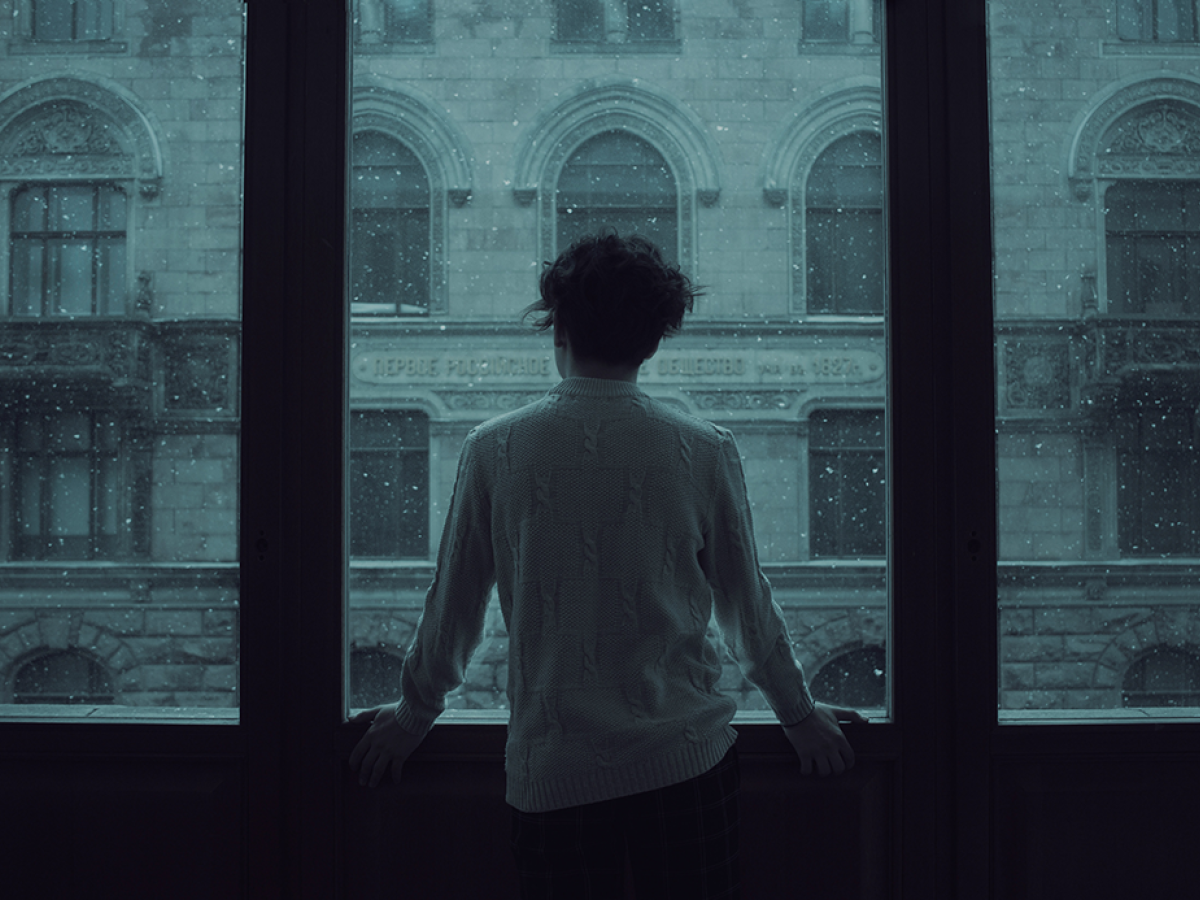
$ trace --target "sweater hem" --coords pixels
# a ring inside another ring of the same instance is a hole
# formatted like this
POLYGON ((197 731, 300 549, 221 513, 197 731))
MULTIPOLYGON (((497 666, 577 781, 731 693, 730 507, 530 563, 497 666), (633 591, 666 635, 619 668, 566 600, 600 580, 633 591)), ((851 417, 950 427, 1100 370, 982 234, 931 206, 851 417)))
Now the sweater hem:
POLYGON ((590 804, 655 790, 685 781, 703 774, 719 763, 736 739, 737 733, 732 727, 726 726, 708 742, 687 745, 632 765, 608 769, 599 768, 567 777, 551 779, 537 778, 526 782, 509 773, 506 795, 506 803, 523 812, 535 813, 590 804))

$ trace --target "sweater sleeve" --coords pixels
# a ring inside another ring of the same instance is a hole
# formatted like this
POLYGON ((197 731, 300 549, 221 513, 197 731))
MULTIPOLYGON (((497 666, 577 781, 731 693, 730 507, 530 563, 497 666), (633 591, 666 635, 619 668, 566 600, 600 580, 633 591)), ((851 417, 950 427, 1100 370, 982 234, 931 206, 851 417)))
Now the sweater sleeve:
POLYGON ((719 457, 704 547, 699 560, 713 591, 715 613, 724 641, 746 677, 763 693, 782 725, 793 725, 806 717, 815 707, 801 666, 795 658, 781 610, 773 599, 771 589, 759 563, 741 458, 731 433, 721 427, 719 457))
POLYGON ((403 665, 401 680, 402 698, 396 710, 397 721, 407 732, 422 735, 431 729, 435 718, 445 709, 445 695, 462 684, 470 658, 481 640, 488 600, 495 578, 490 525, 488 453, 481 446, 477 429, 468 435, 461 453, 449 512, 441 537, 433 581, 427 593, 424 608, 403 665))

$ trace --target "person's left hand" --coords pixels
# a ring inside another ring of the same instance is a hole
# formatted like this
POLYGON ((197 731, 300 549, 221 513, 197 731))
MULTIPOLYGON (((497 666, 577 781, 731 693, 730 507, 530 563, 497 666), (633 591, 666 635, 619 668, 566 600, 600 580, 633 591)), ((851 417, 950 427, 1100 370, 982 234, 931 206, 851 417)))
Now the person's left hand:
POLYGON ((396 721, 394 704, 364 710, 348 720, 353 723, 371 722, 371 726, 355 747, 349 759, 350 768, 359 770, 359 784, 375 788, 387 772, 390 764, 393 782, 399 783, 403 764, 423 739, 404 730, 396 721))

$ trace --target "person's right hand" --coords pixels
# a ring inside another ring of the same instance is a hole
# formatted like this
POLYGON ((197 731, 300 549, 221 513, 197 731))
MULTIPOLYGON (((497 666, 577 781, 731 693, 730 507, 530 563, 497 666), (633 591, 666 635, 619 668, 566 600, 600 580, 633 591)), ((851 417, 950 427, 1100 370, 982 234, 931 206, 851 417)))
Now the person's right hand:
POLYGON ((841 774, 854 765, 854 753, 839 725, 839 720, 864 724, 867 720, 854 710, 840 708, 818 703, 810 714, 798 723, 782 728, 800 759, 802 775, 810 775, 815 770, 822 777, 832 774, 841 774))

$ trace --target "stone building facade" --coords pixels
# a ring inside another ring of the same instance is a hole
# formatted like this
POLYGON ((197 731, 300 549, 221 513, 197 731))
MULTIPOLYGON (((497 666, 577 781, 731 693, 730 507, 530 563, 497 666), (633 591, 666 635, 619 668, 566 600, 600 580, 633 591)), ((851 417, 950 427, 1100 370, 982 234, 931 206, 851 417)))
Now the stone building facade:
MULTIPOLYGON (((423 599, 463 437, 478 421, 536 398, 557 380, 548 340, 521 322, 543 264, 579 234, 603 224, 649 234, 706 290, 689 324, 644 365, 639 381, 651 395, 733 428, 743 455, 762 559, 819 695, 866 707, 885 706, 887 614, 884 428, 886 350, 880 3, 869 0, 694 0, 522 0, 500 7, 468 0, 360 0, 355 9, 349 210, 350 256, 351 705, 380 701, 390 688, 423 599)), ((206 4, 9 0, 17 6, 0 46, 0 180, 5 184, 0 405, 5 409, 0 587, 0 702, 75 699, 155 706, 236 706, 236 518, 241 12, 236 2, 206 4), (68 200, 92 211, 86 228, 51 221, 68 200)), ((992 3, 1002 707, 1085 708, 1196 701, 1200 685, 1197 320, 1200 298, 1200 58, 1193 2, 1176 4, 1191 20, 1144 0, 992 3)), ((502 706, 506 639, 496 609, 456 707, 502 706)), ((762 704, 730 665, 725 682, 749 709, 762 704)))

